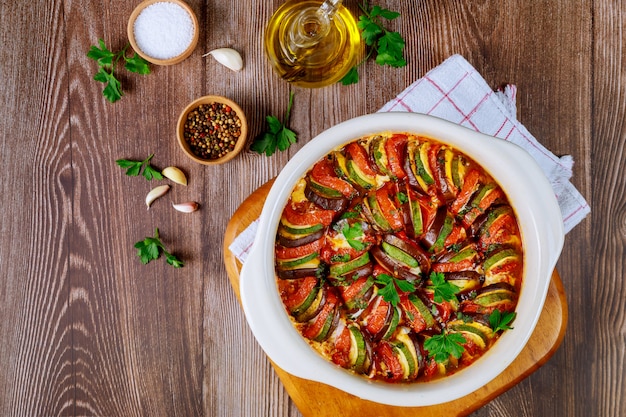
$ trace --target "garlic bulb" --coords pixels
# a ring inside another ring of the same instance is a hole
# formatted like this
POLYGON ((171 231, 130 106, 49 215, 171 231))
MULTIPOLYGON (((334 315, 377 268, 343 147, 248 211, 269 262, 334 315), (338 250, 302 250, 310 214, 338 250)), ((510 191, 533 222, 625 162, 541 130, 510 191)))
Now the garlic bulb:
POLYGON ((162 170, 162 175, 176 183, 187 186, 187 179, 185 175, 179 168, 173 166, 169 166, 162 170))
POLYGON ((198 203, 194 202, 187 202, 183 203, 180 203, 176 204, 172 203, 173 208, 177 210, 178 211, 185 213, 189 213, 193 212, 197 210, 199 206, 198 203))
POLYGON ((145 201, 148 209, 149 209, 151 205, 155 200, 164 195, 169 191, 170 187, 169 185, 161 185, 163 186, 158 186, 152 189, 147 195, 145 201))
POLYGON ((221 64, 234 71, 240 71, 243 67, 243 60, 240 54, 236 50, 229 48, 220 48, 211 51, 203 56, 212 55, 215 60, 221 64))

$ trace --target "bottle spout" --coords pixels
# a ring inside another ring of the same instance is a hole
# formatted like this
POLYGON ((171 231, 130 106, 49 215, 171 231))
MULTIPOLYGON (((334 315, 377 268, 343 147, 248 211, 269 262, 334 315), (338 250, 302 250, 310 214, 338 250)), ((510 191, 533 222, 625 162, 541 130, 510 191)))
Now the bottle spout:
POLYGON ((330 31, 333 17, 341 5, 342 0, 325 0, 317 9, 313 8, 305 9, 297 18, 293 20, 293 26, 287 30, 289 38, 289 52, 288 56, 292 62, 299 60, 308 55, 314 47, 322 41, 327 36, 330 31))
POLYGON ((325 0, 321 5, 317 11, 318 15, 324 16, 324 18, 331 21, 333 17, 337 10, 341 5, 343 0, 325 0))

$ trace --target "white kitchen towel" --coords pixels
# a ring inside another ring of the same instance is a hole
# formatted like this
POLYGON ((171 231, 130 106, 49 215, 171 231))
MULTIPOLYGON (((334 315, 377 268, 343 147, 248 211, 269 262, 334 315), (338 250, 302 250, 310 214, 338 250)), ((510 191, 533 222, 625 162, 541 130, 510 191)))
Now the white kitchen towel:
MULTIPOLYGON (((590 207, 580 193, 569 181, 572 175, 573 158, 569 155, 558 157, 540 144, 516 118, 516 87, 508 84, 504 89, 494 92, 478 72, 461 55, 453 55, 407 88, 383 107, 379 112, 404 111, 433 115, 486 134, 512 142, 527 150, 539 164, 552 185, 562 213, 565 233, 567 233, 590 213, 590 207)), ((231 252, 243 263, 256 235, 257 220, 234 240, 230 247, 231 252)))

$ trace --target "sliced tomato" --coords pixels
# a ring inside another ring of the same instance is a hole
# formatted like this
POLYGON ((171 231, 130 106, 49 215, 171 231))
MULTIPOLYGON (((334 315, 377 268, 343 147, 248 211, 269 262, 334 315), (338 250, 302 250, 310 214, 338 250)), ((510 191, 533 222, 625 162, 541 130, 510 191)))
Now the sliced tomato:
POLYGON ((382 378, 388 381, 394 382, 402 379, 404 372, 403 368, 391 345, 385 341, 379 342, 379 344, 375 352, 375 362, 377 371, 382 378))
POLYGON ((388 165, 393 175, 398 179, 404 179, 407 175, 403 168, 405 159, 406 146, 408 141, 407 136, 402 134, 395 134, 385 141, 385 150, 387 154, 388 165))
POLYGON ((351 345, 351 339, 349 327, 345 326, 341 332, 335 340, 333 352, 331 356, 332 362, 344 368, 349 368, 350 364, 349 357, 351 345))
POLYGON ((476 303, 472 300, 466 300, 461 303, 461 312, 469 314, 491 314, 496 308, 502 312, 510 312, 515 310, 516 306, 516 302, 512 301, 501 302, 496 305, 490 306, 483 306, 476 303))
POLYGON ((444 245, 445 247, 464 241, 467 236, 466 229, 457 224, 454 225, 451 232, 446 239, 444 245))
POLYGON ((438 369, 438 365, 434 358, 427 358, 426 361, 424 370, 423 375, 425 379, 432 379, 437 373, 438 369))
POLYGON ((486 232, 481 235, 479 242, 482 248, 487 248, 491 245, 507 245, 515 247, 519 247, 519 231, 515 219, 512 214, 507 214, 495 220, 486 232))
POLYGON ((511 260, 500 265, 496 265, 489 270, 489 275, 496 275, 502 273, 509 273, 517 271, 522 266, 521 259, 519 260, 511 260))
POLYGON ((306 201, 297 203, 294 203, 290 200, 285 207, 283 211, 283 215, 288 222, 294 225, 305 226, 311 226, 322 223, 325 227, 331 224, 336 213, 331 210, 325 210, 318 208, 315 204, 306 201))
POLYGON ((457 215, 462 208, 468 203, 472 195, 476 190, 479 185, 479 182, 481 175, 479 171, 475 169, 473 169, 468 172, 466 176, 462 187, 459 193, 454 201, 450 207, 451 212, 456 215, 457 215))
POLYGON ((435 218, 437 211, 437 205, 435 204, 429 199, 425 197, 418 197, 417 200, 421 208, 422 215, 423 229, 424 231, 428 230, 431 226, 435 218))
POLYGON ((310 243, 300 246, 294 247, 290 247, 276 246, 275 252, 276 258, 281 259, 293 259, 302 257, 321 250, 325 240, 325 235, 319 239, 310 243))
POLYGON ((482 350, 477 344, 470 339, 466 337, 466 343, 463 344, 464 349, 465 349, 460 360, 460 364, 463 366, 468 366, 472 364, 479 357, 482 350))
POLYGON ((362 277, 357 280, 350 285, 344 286, 339 287, 340 292, 342 297, 346 302, 354 299, 365 292, 364 290, 367 285, 371 287, 372 281, 369 277, 362 277))
POLYGON ((391 304, 383 299, 380 295, 376 300, 372 301, 375 306, 365 317, 366 322, 364 326, 365 330, 373 337, 379 334, 387 324, 388 319, 390 314, 391 304))
POLYGON ((365 148, 356 142, 353 142, 346 146, 345 151, 356 164, 361 171, 367 175, 372 177, 378 175, 372 168, 369 162, 369 157, 365 148))
POLYGON ((316 286, 318 282, 317 278, 313 277, 308 277, 296 280, 280 280, 281 283, 285 283, 283 287, 281 287, 281 297, 288 310, 291 310, 297 306, 301 305, 306 299, 316 286))
POLYGON ((335 172, 335 168, 333 163, 329 158, 324 158, 314 165, 310 173, 311 177, 317 182, 322 185, 340 192, 346 197, 350 198, 356 194, 355 188, 348 182, 338 177, 335 172))
POLYGON ((327 240, 326 244, 321 250, 320 254, 320 258, 324 261, 329 264, 333 262, 333 257, 341 257, 347 255, 348 259, 351 260, 356 258, 365 251, 358 251, 351 247, 346 247, 334 248, 331 242, 327 240))
POLYGON ((491 192, 481 200, 479 204, 479 208, 484 212, 485 211, 497 200, 504 197, 504 195, 500 188, 497 189, 491 192))
POLYGON ((382 274, 388 274, 388 271, 381 266, 377 263, 375 263, 372 274, 375 278, 376 277, 382 274))
POLYGON ((388 185, 393 183, 388 183, 376 191, 376 199, 379 205, 382 214, 389 223, 389 224, 393 230, 398 231, 403 230, 404 228, 403 216, 399 208, 395 204, 390 195, 391 187, 388 185))
MULTIPOLYGON (((429 166, 434 177, 433 180, 435 181, 437 192, 439 188, 439 184, 437 176, 439 171, 438 166, 438 155, 442 145, 432 144, 428 149, 428 160, 429 166)), ((429 187, 429 193, 433 187, 429 187)))
POLYGON ((436 263, 432 265, 432 271, 437 272, 450 272, 467 271, 473 267, 474 259, 465 259, 458 262, 446 262, 436 263))
POLYGON ((408 325, 417 333, 421 332, 427 328, 427 324, 425 320, 421 314, 405 294, 404 293, 400 300, 400 304, 405 313, 405 319, 408 325))
POLYGON ((322 332, 327 320, 331 314, 335 314, 335 310, 338 302, 338 298, 333 291, 329 290, 325 301, 324 305, 321 310, 302 332, 303 336, 309 339, 316 339, 322 332))
POLYGON ((501 190, 498 188, 492 191, 487 195, 479 202, 478 207, 472 207, 465 215, 463 221, 465 225, 469 226, 475 221, 478 216, 487 211, 488 208, 500 198, 505 197, 501 190))

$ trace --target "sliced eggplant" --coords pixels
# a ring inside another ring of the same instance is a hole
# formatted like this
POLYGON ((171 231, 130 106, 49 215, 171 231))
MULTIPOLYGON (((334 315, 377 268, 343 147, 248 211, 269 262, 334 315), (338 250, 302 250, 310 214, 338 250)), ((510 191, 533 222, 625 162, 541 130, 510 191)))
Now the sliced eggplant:
MULTIPOLYGON (((279 244, 285 247, 296 247, 304 245, 310 243, 319 239, 324 235, 326 228, 323 227, 315 231, 308 234, 294 234, 287 231, 282 224, 278 227, 277 240, 279 244)), ((321 224, 318 226, 322 226, 321 224)))
POLYGON ((308 200, 314 203, 323 209, 327 210, 331 210, 340 213, 345 211, 349 204, 349 199, 343 196, 339 197, 333 197, 326 195, 315 189, 311 187, 308 182, 305 188, 305 195, 308 200))
POLYGON ((399 249, 408 254, 415 259, 418 263, 421 270, 428 271, 430 270, 431 264, 429 255, 418 245, 408 241, 404 240, 397 236, 392 234, 388 234, 383 236, 383 241, 399 249))
POLYGON ((419 282, 420 278, 419 272, 410 269, 404 264, 390 256, 379 246, 375 245, 369 250, 372 256, 388 273, 397 278, 403 279, 408 281, 419 282))

